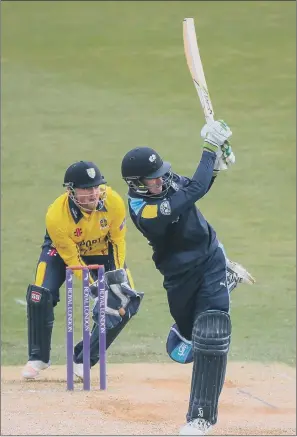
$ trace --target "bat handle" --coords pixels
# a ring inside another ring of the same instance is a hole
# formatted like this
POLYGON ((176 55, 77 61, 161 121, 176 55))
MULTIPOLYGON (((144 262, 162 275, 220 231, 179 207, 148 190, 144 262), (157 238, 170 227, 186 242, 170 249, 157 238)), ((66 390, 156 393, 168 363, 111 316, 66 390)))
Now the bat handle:
MULTIPOLYGON (((230 151, 228 155, 227 153, 227 159, 229 164, 234 164, 235 162, 235 156, 232 150, 231 149, 231 153, 230 151)), ((222 148, 223 148, 225 152, 228 152, 228 147, 230 147, 230 145, 228 141, 225 141, 225 142, 222 148)))
POLYGON ((208 125, 212 124, 214 122, 214 118, 213 114, 209 115, 205 115, 205 119, 207 124, 208 125))

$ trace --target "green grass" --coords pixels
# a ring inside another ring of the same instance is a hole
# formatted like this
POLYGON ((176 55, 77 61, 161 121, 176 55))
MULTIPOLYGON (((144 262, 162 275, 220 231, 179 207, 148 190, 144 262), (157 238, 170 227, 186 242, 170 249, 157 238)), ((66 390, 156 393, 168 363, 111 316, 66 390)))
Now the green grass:
MULTIPOLYGON (((200 157, 200 129, 205 121, 187 67, 183 51, 182 18, 194 16, 206 76, 217 117, 223 118, 232 126, 237 163, 231 171, 221 175, 210 193, 199 203, 202 211, 216 230, 230 257, 247 266, 257 279, 255 287, 240 286, 232 296, 233 340, 230 359, 295 362, 295 182, 295 98, 296 94, 295 79, 295 2, 186 2, 16 2, 2 2, 2 273, 1 277, 2 329, 2 364, 21 364, 25 362, 27 345, 25 307, 15 303, 15 299, 25 299, 26 287, 33 279, 44 231, 44 218, 47 207, 62 191, 61 185, 65 169, 71 162, 81 159, 95 160, 112 186, 123 196, 127 189, 120 176, 121 158, 129 148, 139 145, 150 145, 171 161, 175 171, 191 176, 200 157)), ((139 315, 129 324, 108 354, 111 361, 166 361, 165 342, 171 321, 160 274, 154 269, 149 246, 128 221, 128 262, 138 288, 146 292, 139 315)), ((61 289, 62 303, 57 307, 51 360, 60 363, 65 361, 64 320, 65 316, 64 293, 61 289)), ((76 340, 80 339, 80 321, 76 325, 76 340)), ((78 300, 76 319, 81 313, 78 300)))

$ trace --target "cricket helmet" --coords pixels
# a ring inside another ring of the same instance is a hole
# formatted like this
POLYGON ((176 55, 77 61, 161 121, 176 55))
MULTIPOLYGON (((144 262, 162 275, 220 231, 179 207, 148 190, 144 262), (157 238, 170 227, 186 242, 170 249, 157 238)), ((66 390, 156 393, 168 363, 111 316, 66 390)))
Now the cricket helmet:
POLYGON ((92 162, 84 161, 80 161, 74 163, 68 167, 65 173, 63 186, 71 188, 89 188, 101 185, 106 183, 106 182, 98 167, 92 162))
POLYGON ((159 154, 154 149, 147 147, 138 147, 129 151, 123 158, 121 168, 122 177, 126 182, 131 190, 142 196, 149 197, 164 197, 167 193, 171 185, 172 178, 171 165, 169 162, 163 161, 159 154), (163 178, 162 189, 162 193, 158 195, 151 194, 148 189, 143 180, 146 179, 155 179, 161 177, 163 178))

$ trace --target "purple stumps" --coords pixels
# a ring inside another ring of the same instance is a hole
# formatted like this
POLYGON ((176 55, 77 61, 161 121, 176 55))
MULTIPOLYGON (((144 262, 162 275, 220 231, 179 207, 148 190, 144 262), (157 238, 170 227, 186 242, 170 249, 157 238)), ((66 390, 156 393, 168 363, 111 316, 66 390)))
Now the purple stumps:
POLYGON ((105 312, 107 297, 105 287, 104 266, 99 266, 98 273, 98 300, 97 305, 99 306, 98 310, 98 314, 99 320, 98 319, 99 333, 99 350, 100 380, 100 390, 106 390, 106 333, 105 312))
POLYGON ((71 269, 66 269, 66 344, 67 366, 67 390, 74 390, 73 375, 73 345, 74 347, 73 340, 73 278, 71 269))

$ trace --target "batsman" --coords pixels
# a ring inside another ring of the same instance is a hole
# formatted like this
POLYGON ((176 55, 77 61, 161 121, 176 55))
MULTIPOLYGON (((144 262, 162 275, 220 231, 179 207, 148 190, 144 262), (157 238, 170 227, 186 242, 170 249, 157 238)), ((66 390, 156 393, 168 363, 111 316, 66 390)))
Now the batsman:
POLYGON ((226 165, 231 152, 231 147, 228 142, 232 133, 227 124, 222 121, 215 121, 206 125, 202 131, 204 140, 202 155, 198 166, 192 178, 185 177, 172 173, 170 162, 164 162, 156 151, 148 147, 139 147, 128 152, 124 157, 122 163, 122 176, 129 186, 128 199, 130 216, 136 227, 149 242, 153 251, 152 257, 156 267, 163 276, 170 312, 176 324, 170 331, 167 347, 170 357, 176 361, 185 362, 178 358, 178 351, 183 357, 187 352, 192 354, 193 365, 191 389, 186 424, 180 429, 180 435, 205 435, 217 421, 219 397, 224 383, 231 333, 230 303, 229 292, 240 282, 253 283, 254 279, 243 267, 226 259, 225 253, 213 227, 209 224, 195 204, 209 191, 223 164, 226 165))
MULTIPOLYGON (((105 266, 105 281, 107 290, 106 325, 106 347, 108 348, 133 316, 137 313, 144 293, 135 292, 132 277, 126 265, 126 212, 123 200, 106 182, 99 169, 93 162, 79 161, 69 166, 65 173, 63 185, 67 190, 50 205, 46 214, 46 231, 40 256, 37 265, 34 283, 28 286, 26 297, 27 303, 28 338, 28 361, 22 372, 24 379, 36 379, 41 371, 49 367, 52 331, 54 320, 54 308, 60 300, 60 289, 65 280, 66 266, 73 265, 86 266, 92 264, 100 264, 105 266)), ((91 368, 99 361, 99 334, 97 305, 93 306, 93 325, 90 342, 90 356, 91 368)), ((74 347, 74 373, 83 380, 83 342, 81 341, 74 347)), ((96 300, 98 293, 96 272, 92 270, 89 275, 90 295, 96 300)), ((82 272, 77 269, 74 273, 79 281, 82 281, 82 272)))

